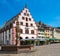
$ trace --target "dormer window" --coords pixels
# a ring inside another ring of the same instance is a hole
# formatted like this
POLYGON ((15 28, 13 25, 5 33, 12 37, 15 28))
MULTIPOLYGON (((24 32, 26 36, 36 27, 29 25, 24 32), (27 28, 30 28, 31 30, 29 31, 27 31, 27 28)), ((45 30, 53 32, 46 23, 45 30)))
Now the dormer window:
POLYGON ((22 17, 23 20, 26 18, 22 17))
POLYGON ((26 16, 26 13, 23 14, 26 16))
POLYGON ((33 26, 33 24, 30 25, 33 26))
POLYGON ((26 12, 27 14, 27 9, 26 12))
POLYGON ((29 18, 29 21, 31 21, 31 18, 29 18))
POLYGON ((26 21, 28 21, 28 18, 26 16, 26 21))
POLYGON ((29 16, 29 14, 26 15, 29 16))

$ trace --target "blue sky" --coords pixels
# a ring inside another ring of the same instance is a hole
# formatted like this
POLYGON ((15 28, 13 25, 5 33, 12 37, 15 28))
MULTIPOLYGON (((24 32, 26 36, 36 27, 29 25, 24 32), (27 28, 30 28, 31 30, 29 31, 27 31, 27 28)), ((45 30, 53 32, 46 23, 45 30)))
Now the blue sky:
POLYGON ((60 26, 60 0, 0 0, 0 28, 3 24, 4 26, 4 23, 10 19, 21 11, 24 7, 27 2, 27 5, 35 21, 37 22, 41 21, 45 23, 46 24, 50 25, 54 27, 60 26))

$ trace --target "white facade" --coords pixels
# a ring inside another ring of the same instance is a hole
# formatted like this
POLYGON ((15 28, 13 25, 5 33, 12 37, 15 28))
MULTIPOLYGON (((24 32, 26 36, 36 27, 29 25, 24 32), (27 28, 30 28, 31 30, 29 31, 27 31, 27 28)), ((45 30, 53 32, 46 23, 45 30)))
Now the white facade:
MULTIPOLYGON (((22 21, 23 25, 20 24, 20 30, 21 28, 23 31, 22 35, 20 32, 20 38, 21 36, 24 40, 27 36, 29 39, 32 39, 33 36, 35 40, 37 36, 37 27, 34 20, 31 15, 28 9, 26 8, 24 8, 24 9, 21 14, 20 14, 18 19, 19 23, 21 23, 22 21), (29 34, 26 34, 25 31, 27 28, 29 30, 29 34), (31 30, 34 30, 34 34, 31 34, 31 30), (24 13, 29 14, 29 16, 24 15, 24 13), (26 27, 26 23, 28 23, 28 27, 26 27), (24 20, 21 18, 24 17, 24 20), (28 18, 27 22, 26 19, 26 18, 28 18), (30 17, 31 21, 29 19, 30 17), (33 24, 33 26, 30 25, 33 24), (27 13, 26 11, 27 9, 27 13)), ((16 24, 16 20, 14 25, 15 27, 16 24)))
POLYGON ((58 29, 54 28, 54 32, 53 33, 55 34, 53 34, 55 38, 60 39, 60 29, 58 29))
POLYGON ((9 30, 3 31, 5 32, 0 33, 0 37, 1 37, 2 44, 7 44, 5 45, 10 44, 11 46, 12 42, 11 44, 12 40, 12 35, 11 37, 12 33, 12 29, 11 28, 9 33, 9 30), (10 34, 10 35, 9 36, 9 34, 10 34))
POLYGON ((34 20, 31 15, 28 9, 26 8, 24 8, 20 14, 19 14, 11 20, 7 22, 4 26, 6 29, 5 30, 3 29, 4 30, 0 33, 0 37, 2 40, 3 44, 7 45, 7 44, 11 45, 15 45, 16 43, 16 28, 15 30, 16 26, 16 21, 17 23, 16 19, 19 21, 19 26, 21 30, 22 28, 22 34, 20 31, 20 36, 22 39, 26 39, 27 36, 29 40, 30 39, 36 39, 37 37, 37 27, 34 20), (13 26, 12 27, 8 26, 12 23, 13 26), (27 28, 29 32, 27 34, 26 32, 27 28), (7 29, 7 26, 11 28, 7 29), (24 16, 24 20, 23 18, 24 16), (25 14, 26 14, 26 15, 25 16, 25 14), (16 17, 17 17, 18 18, 16 18, 16 17), (27 18, 27 19, 26 20, 26 18, 27 18))
POLYGON ((45 36, 44 31, 38 31, 38 37, 40 38, 44 38, 45 36))

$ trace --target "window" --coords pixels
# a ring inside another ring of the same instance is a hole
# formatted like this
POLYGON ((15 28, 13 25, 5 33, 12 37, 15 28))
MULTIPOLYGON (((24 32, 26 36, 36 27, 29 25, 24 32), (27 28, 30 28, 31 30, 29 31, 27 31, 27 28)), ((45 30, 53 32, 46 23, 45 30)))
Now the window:
POLYGON ((26 21, 28 21, 28 18, 26 16, 26 21))
POLYGON ((23 14, 26 16, 26 13, 23 14))
POLYGON ((4 39, 4 31, 3 33, 3 41, 4 39))
POLYGON ((23 20, 26 18, 22 17, 23 20))
POLYGON ((47 38, 49 38, 48 36, 47 38))
POLYGON ((47 29, 46 32, 49 32, 47 29))
POLYGON ((21 25, 23 25, 23 22, 21 22, 21 25))
POLYGON ((28 27, 28 23, 26 23, 26 27, 28 27))
POLYGON ((27 28, 25 31, 26 34, 29 34, 29 30, 27 28))
POLYGON ((11 36, 9 33, 9 41, 11 36))
POLYGON ((31 21, 31 18, 29 18, 29 21, 31 21))
POLYGON ((46 32, 48 32, 47 30, 46 32))
POLYGON ((17 20, 16 25, 19 25, 19 22, 17 20))
POLYGON ((33 24, 30 25, 33 26, 33 24))
POLYGON ((44 38, 43 36, 42 38, 44 38))
POLYGON ((26 15, 29 16, 29 14, 26 15))
POLYGON ((31 34, 34 34, 34 30, 31 30, 31 34))
POLYGON ((8 24, 6 27, 8 28, 8 24))
POLYGON ((5 33, 5 37, 7 37, 7 30, 5 33))
POLYGON ((27 9, 26 12, 27 14, 27 9))
POLYGON ((33 36, 32 38, 34 38, 33 36))
POLYGON ((9 28, 9 33, 10 35, 11 31, 9 28))
POLYGON ((10 27, 12 27, 12 23, 10 23, 10 27))
POLYGON ((20 29, 20 33, 23 33, 23 31, 24 30, 20 29))
POLYGON ((49 35, 49 34, 48 33, 48 35, 49 35))
POLYGON ((24 38, 27 39, 28 39, 28 37, 24 38))
POLYGON ((20 37, 20 41, 22 38, 23 37, 20 37))

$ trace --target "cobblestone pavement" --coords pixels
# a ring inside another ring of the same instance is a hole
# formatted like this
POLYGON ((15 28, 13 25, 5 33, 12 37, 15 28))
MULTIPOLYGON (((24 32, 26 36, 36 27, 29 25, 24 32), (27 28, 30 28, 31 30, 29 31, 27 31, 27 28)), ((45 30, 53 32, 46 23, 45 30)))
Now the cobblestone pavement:
POLYGON ((5 53, 0 52, 0 56, 60 56, 60 44, 52 44, 48 45, 38 46, 34 47, 34 49, 30 51, 28 50, 23 51, 19 50, 19 52, 17 54, 12 52, 11 53, 3 52, 5 53))

